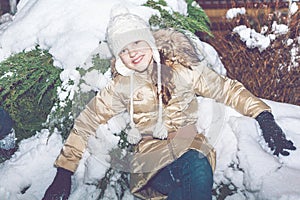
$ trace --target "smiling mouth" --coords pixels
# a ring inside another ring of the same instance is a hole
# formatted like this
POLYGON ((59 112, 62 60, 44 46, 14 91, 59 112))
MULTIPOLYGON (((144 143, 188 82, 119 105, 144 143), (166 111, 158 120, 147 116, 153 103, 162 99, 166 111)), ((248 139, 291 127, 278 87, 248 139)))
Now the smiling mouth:
POLYGON ((140 56, 135 59, 133 60, 132 61, 133 64, 137 64, 141 62, 144 56, 140 56))

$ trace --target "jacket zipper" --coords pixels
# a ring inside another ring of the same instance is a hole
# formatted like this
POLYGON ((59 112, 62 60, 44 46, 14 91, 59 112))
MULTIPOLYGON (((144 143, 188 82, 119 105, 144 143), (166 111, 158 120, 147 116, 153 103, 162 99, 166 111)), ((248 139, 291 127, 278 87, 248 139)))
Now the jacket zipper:
POLYGON ((173 159, 174 160, 178 159, 177 158, 173 150, 173 147, 171 143, 171 139, 169 143, 168 142, 168 147, 171 155, 173 159))

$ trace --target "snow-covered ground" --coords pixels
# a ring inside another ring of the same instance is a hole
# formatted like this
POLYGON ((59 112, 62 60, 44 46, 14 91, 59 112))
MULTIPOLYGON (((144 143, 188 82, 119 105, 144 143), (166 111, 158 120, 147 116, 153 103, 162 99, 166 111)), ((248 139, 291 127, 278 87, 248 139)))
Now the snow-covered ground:
MULTIPOLYGON (((227 200, 254 199, 267 199, 296 200, 300 199, 300 193, 299 189, 300 179, 300 107, 294 105, 265 100, 271 107, 276 120, 283 129, 289 139, 293 141, 297 149, 287 157, 275 157, 268 150, 260 135, 260 131, 255 120, 241 115, 230 108, 217 103, 213 100, 199 97, 199 118, 197 126, 199 130, 205 133, 217 151, 217 165, 214 178, 216 187, 221 184, 229 184, 230 188, 235 189, 236 193, 226 198, 227 200)), ((111 7, 117 12, 120 7, 114 7, 119 2, 127 7, 132 12, 146 19, 158 11, 140 5, 146 2, 141 0, 113 0, 107 1, 91 0, 74 0, 70 1, 48 0, 21 0, 18 6, 18 13, 0 26, 0 62, 14 53, 31 50, 37 45, 44 49, 48 49, 53 56, 55 66, 64 69, 61 76, 62 81, 81 78, 76 67, 86 67, 85 62, 98 47, 100 41, 105 40, 105 32, 111 7)), ((19 149, 10 160, 0 164, 0 200, 30 200, 41 199, 46 189, 52 181, 57 170, 52 166, 62 146, 62 141, 58 132, 50 133, 48 129, 44 129, 31 138, 21 141, 19 149), (48 134, 52 134, 48 140, 48 134)), ((105 171, 109 166, 104 156, 93 159, 92 153, 86 152, 73 178, 71 200, 86 199, 95 199, 99 192, 94 186, 86 183, 91 183, 97 178, 103 177, 105 171)), ((103 145, 102 152, 106 152, 116 144, 117 137, 109 132, 118 132, 123 126, 128 117, 124 115, 112 120, 106 125, 100 126, 98 130, 107 137, 110 142, 103 145)), ((206 52, 208 62, 218 67, 214 69, 220 73, 226 73, 213 48, 207 44, 197 41, 199 46, 199 52, 206 52)), ((267 39, 272 37, 262 35, 258 37, 259 33, 255 33, 255 40, 250 38, 252 34, 245 34, 246 26, 236 30, 241 36, 243 41, 251 41, 251 48, 265 48, 267 39), (253 41, 257 41, 259 45, 255 46, 253 41)), ((184 0, 167 0, 169 7, 186 15, 186 5, 184 0)), ((113 188, 109 187, 106 191, 106 199, 116 199, 113 188)), ((97 81, 99 88, 103 87, 108 81, 97 81)), ((134 199, 128 191, 123 199, 134 199)), ((285 26, 278 26, 274 25, 277 31, 281 27, 285 30, 285 26)), ((101 73, 100 78, 106 78, 101 73)), ((234 16, 231 10, 230 16, 234 16)))

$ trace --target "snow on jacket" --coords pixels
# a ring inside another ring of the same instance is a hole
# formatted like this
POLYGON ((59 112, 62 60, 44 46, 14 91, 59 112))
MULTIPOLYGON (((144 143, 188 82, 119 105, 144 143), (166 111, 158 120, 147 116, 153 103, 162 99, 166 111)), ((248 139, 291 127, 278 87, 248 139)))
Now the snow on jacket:
MULTIPOLYGON (((172 80, 176 87, 172 93, 172 97, 168 104, 164 106, 163 119, 169 133, 179 131, 183 135, 192 132, 196 132, 195 125, 197 119, 198 105, 196 95, 214 99, 233 108, 242 114, 253 118, 263 111, 270 110, 269 106, 249 92, 240 82, 221 76, 206 66, 205 62, 201 62, 200 64, 189 69, 177 64, 174 68, 172 80)), ((95 134, 97 127, 101 124, 105 123, 113 116, 125 111, 129 112, 130 104, 130 77, 117 76, 110 84, 96 95, 88 104, 75 121, 74 127, 67 139, 62 150, 55 163, 56 167, 61 167, 72 171, 76 170, 87 144, 88 137, 95 134)), ((132 162, 133 170, 131 176, 131 191, 136 195, 144 199, 156 198, 154 199, 164 198, 164 196, 145 186, 149 179, 155 175, 158 170, 170 163, 190 149, 195 149, 207 155, 213 170, 215 166, 215 153, 213 149, 208 143, 204 135, 200 133, 187 142, 184 139, 180 140, 171 139, 163 140, 156 139, 142 140, 137 146, 137 155, 145 155, 152 152, 154 156, 148 160, 144 158, 138 158, 132 162), (153 167, 152 171, 145 171, 143 167, 148 167, 153 167)), ((149 75, 151 67, 146 72, 134 74, 134 89, 133 100, 134 114, 133 116, 136 126, 143 135, 152 135, 152 131, 157 121, 158 101, 156 88, 152 83, 149 75)))

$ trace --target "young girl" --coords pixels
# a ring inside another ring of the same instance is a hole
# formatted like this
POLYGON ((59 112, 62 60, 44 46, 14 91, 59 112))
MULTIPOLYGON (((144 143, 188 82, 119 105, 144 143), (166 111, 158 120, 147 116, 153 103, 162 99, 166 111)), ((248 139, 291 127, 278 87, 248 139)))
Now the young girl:
POLYGON ((62 150, 56 161, 57 173, 51 185, 47 190, 43 199, 67 199, 70 193, 71 183, 71 176, 76 169, 86 147, 89 136, 94 135, 99 124, 105 123, 112 117, 127 110, 130 114, 130 130, 127 136, 129 142, 136 145, 136 152, 131 163, 131 173, 130 180, 131 192, 138 197, 144 199, 212 199, 213 172, 215 165, 215 153, 203 134, 197 132, 195 124, 197 120, 197 102, 196 95, 211 98, 230 106, 244 115, 256 118, 262 130, 264 138, 275 155, 289 155, 286 150, 295 150, 293 143, 285 138, 284 134, 280 128, 275 122, 269 106, 253 95, 239 82, 219 75, 207 67, 204 61, 199 60, 195 50, 190 41, 184 34, 173 30, 160 30, 152 34, 148 24, 136 15, 125 13, 112 18, 107 29, 107 41, 114 58, 113 66, 115 70, 112 83, 96 95, 81 113, 75 121, 74 127, 66 141, 62 150))

